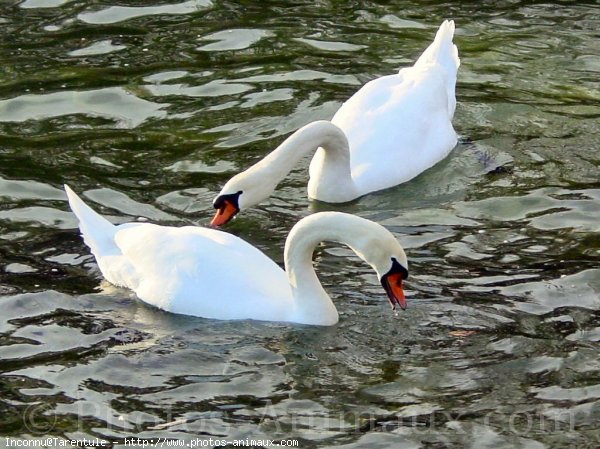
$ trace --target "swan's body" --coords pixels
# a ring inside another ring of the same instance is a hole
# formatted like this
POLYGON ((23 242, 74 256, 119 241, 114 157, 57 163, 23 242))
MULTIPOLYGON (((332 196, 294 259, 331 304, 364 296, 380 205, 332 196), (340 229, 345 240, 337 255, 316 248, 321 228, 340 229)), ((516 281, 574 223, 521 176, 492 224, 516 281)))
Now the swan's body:
POLYGON ((318 281, 312 265, 312 253, 317 243, 327 240, 346 243, 377 271, 392 303, 406 307, 401 282, 408 275, 406 255, 392 234, 376 223, 352 215, 330 212, 317 214, 304 218, 291 231, 286 242, 284 257, 286 272, 255 247, 237 237, 217 230, 190 226, 175 228, 146 223, 128 223, 115 226, 88 207, 72 190, 65 186, 71 208, 78 218, 84 241, 90 248, 104 277, 114 285, 131 289, 144 301, 169 312, 219 319, 249 319, 292 322, 320 325, 332 325, 338 321, 338 313, 333 303, 318 281))
POLYGON ((381 77, 370 81, 341 106, 330 122, 324 121, 314 122, 298 130, 269 155, 247 170, 233 177, 224 187, 215 201, 215 207, 221 210, 225 200, 232 203, 230 209, 221 211, 212 223, 219 225, 227 221, 241 209, 252 206, 267 198, 279 183, 304 155, 315 152, 310 165, 308 189, 309 197, 325 202, 338 203, 350 201, 368 193, 388 188, 408 181, 445 158, 457 143, 457 136, 451 123, 456 106, 455 89, 457 72, 460 62, 457 48, 453 43, 454 21, 445 21, 440 27, 434 40, 412 67, 404 68, 397 74, 381 77))

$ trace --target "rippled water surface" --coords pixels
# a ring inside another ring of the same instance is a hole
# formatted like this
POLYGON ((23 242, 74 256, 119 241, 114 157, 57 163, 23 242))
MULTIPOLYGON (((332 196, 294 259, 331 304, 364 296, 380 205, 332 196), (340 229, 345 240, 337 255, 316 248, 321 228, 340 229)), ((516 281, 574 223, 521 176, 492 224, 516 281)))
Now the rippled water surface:
POLYGON ((178 439, 295 438, 305 448, 598 448, 600 439, 600 2, 465 1, 461 2, 209 1, 26 0, 1 2, 0 15, 0 436, 22 437, 103 438, 121 445, 128 436, 178 439), (407 184, 335 208, 306 200, 307 168, 295 169, 270 200, 240 216, 228 230, 253 243, 281 264, 285 237, 292 223, 316 210, 337 209, 382 222, 406 246, 411 265, 406 312, 392 314, 376 277, 348 249, 328 244, 318 249, 315 264, 342 317, 338 326, 328 328, 253 322, 222 322, 168 314, 143 304, 128 292, 104 284, 68 209, 61 185, 66 182, 115 223, 144 217, 155 223, 207 225, 212 214, 210 202, 226 180, 274 148, 289 133, 312 120, 328 118, 362 83, 411 63, 429 43, 443 18, 455 18, 462 65, 459 72, 455 125, 462 141, 446 160, 407 184))

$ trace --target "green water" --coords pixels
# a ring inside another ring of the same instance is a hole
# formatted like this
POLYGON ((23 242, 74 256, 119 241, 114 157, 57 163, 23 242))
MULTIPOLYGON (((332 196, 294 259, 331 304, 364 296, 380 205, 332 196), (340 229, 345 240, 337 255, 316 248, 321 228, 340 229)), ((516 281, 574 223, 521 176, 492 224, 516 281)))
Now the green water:
POLYGON ((600 3, 511 1, 423 2, 293 2, 25 0, 0 3, 0 437, 102 438, 121 448, 128 437, 172 438, 182 442, 254 438, 297 439, 302 448, 597 448, 600 442, 600 3), (274 323, 222 322, 168 314, 144 305, 128 292, 103 283, 93 260, 80 238, 61 187, 66 182, 114 223, 143 217, 157 223, 207 225, 212 215, 211 201, 229 177, 262 157, 298 127, 317 119, 327 119, 365 82, 410 64, 429 43, 443 19, 454 18, 461 61, 454 124, 462 141, 446 160, 407 184, 337 207, 306 200, 307 162, 291 173, 270 200, 243 214, 228 228, 281 263, 285 238, 293 222, 319 209, 343 210, 376 220, 392 231, 406 247, 411 266, 405 313, 392 314, 376 277, 348 249, 326 244, 316 254, 317 272, 340 312, 340 325, 325 329, 274 323))

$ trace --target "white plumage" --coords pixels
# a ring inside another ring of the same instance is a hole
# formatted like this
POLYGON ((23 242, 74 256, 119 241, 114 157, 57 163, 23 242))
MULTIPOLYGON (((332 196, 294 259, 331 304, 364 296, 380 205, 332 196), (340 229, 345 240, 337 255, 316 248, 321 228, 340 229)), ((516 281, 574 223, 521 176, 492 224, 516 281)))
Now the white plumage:
MULTIPOLYGON (((219 319, 249 319, 292 322, 321 325, 333 325, 339 320, 337 310, 317 279, 312 263, 312 254, 316 245, 324 240, 346 243, 361 257, 374 268, 382 280, 395 269, 394 259, 406 273, 407 265, 406 255, 398 242, 385 228, 368 220, 347 214, 327 212, 312 215, 299 221, 291 231, 286 241, 284 257, 287 273, 262 252, 240 238, 218 230, 192 226, 170 227, 146 223, 112 224, 88 207, 69 187, 65 186, 70 206, 77 217, 84 240, 91 250, 104 277, 113 284, 133 290, 143 301, 170 312, 219 319)), ((388 296, 395 292, 389 299, 405 307, 401 284, 394 286, 390 284, 388 296)))
MULTIPOLYGON (((365 85, 340 107, 331 121, 312 122, 295 132, 270 154, 253 166, 230 179, 223 188, 215 201, 222 197, 239 194, 238 210, 250 207, 267 198, 281 181, 304 155, 316 152, 310 164, 309 197, 331 203, 347 202, 371 192, 388 188, 408 181, 445 158, 457 143, 457 135, 451 123, 456 106, 455 91, 457 72, 460 63, 457 47, 452 42, 455 27, 453 21, 445 21, 440 27, 434 40, 412 67, 403 68, 399 73, 374 79, 365 85)), ((232 217, 222 217, 218 222, 225 222, 232 217)))

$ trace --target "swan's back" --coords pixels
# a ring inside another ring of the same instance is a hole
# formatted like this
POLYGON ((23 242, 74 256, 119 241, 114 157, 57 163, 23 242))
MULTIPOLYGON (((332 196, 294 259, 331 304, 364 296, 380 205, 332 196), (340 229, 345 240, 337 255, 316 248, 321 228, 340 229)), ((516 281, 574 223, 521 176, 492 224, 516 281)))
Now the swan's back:
POLYGON ((137 295, 146 302, 171 312, 220 319, 271 319, 276 313, 280 320, 291 301, 291 292, 285 272, 263 253, 243 240, 226 233, 210 229, 189 226, 176 228, 144 223, 143 227, 118 231, 115 240, 124 256, 136 270, 140 283, 133 288, 137 295))
POLYGON ((277 321, 282 320, 293 311, 291 289, 285 272, 261 251, 238 237, 216 230, 198 227, 168 227, 147 223, 128 223, 115 226, 87 206, 72 190, 65 186, 71 208, 79 220, 79 226, 85 242, 92 252, 105 279, 115 285, 133 290, 139 298, 150 304, 170 312, 220 319, 256 319, 277 321))
POLYGON ((384 189, 408 181, 446 157, 456 144, 457 137, 451 122, 456 104, 455 95, 456 72, 460 63, 456 47, 452 42, 454 22, 448 20, 442 24, 434 40, 412 67, 402 69, 398 74, 381 77, 369 82, 339 108, 331 121, 346 133, 350 147, 352 177, 362 194, 384 189))

